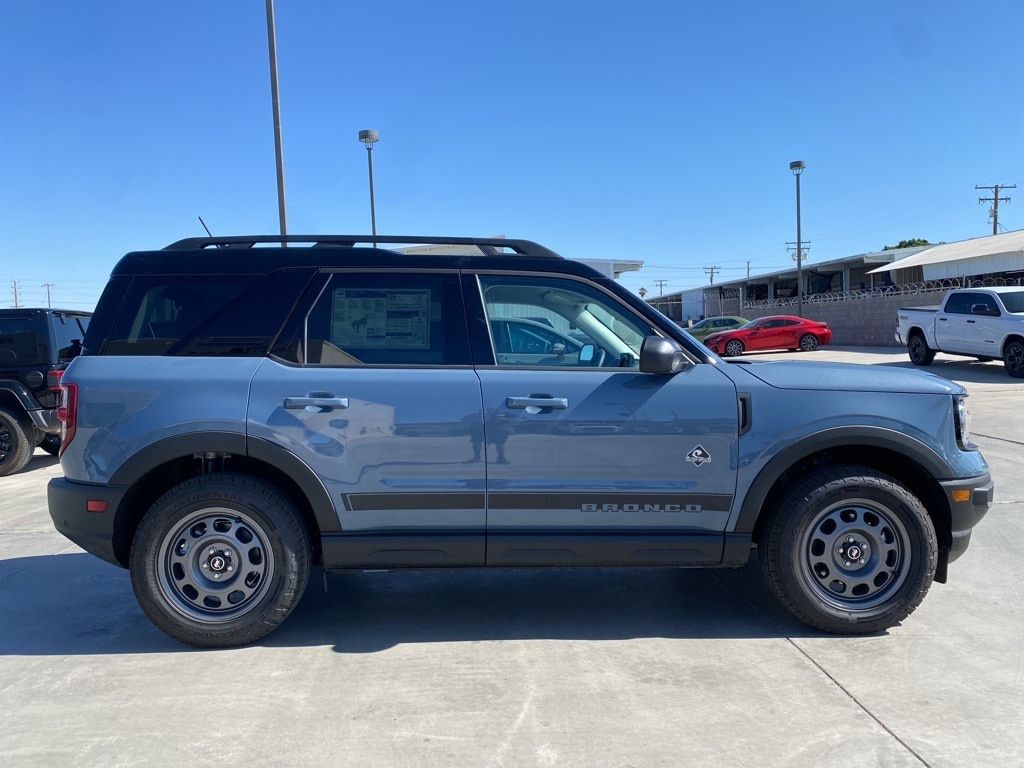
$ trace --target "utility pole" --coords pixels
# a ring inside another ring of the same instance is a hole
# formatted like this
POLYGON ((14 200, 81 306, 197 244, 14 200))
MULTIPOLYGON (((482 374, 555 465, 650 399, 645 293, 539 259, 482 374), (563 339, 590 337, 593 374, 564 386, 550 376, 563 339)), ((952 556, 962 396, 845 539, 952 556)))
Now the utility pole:
POLYGON ((659 296, 663 294, 663 290, 665 283, 668 281, 664 279, 659 279, 654 281, 657 283, 659 291, 659 296))
POLYGON ((50 288, 55 286, 54 284, 48 283, 47 283, 41 285, 46 289, 47 303, 47 307, 52 309, 51 299, 50 288))
POLYGON ((18 288, 19 284, 17 280, 12 280, 12 284, 14 304, 14 308, 19 308, 19 303, 18 288))
POLYGON ((979 203, 992 202, 993 206, 990 210, 993 226, 992 235, 998 234, 998 205, 1000 201, 1006 202, 1010 202, 1010 197, 1000 197, 999 193, 1001 189, 1015 189, 1016 185, 1009 185, 975 186, 976 190, 981 189, 992 190, 994 196, 979 198, 979 203))
POLYGON ((716 272, 721 270, 721 267, 715 266, 706 267, 703 268, 706 274, 710 274, 710 285, 714 285, 714 277, 716 272))

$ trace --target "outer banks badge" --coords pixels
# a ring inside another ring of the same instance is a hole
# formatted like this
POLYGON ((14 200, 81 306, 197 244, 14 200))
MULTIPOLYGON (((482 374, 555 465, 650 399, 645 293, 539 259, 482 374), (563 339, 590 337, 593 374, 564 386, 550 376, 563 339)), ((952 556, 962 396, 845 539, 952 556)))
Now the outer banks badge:
POLYGON ((700 445, 696 445, 686 456, 686 461, 693 463, 697 468, 711 461, 711 455, 700 445))

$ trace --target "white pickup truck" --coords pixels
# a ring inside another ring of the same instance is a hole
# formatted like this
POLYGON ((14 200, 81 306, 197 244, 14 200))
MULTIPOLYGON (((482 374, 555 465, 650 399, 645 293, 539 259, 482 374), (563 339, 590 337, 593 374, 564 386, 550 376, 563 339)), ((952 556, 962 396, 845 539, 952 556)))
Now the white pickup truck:
POLYGON ((897 315, 896 341, 907 347, 910 359, 915 365, 928 366, 937 352, 976 357, 983 362, 1001 358, 1009 375, 1015 378, 1024 378, 1024 287, 956 288, 947 293, 940 307, 900 308, 897 315))

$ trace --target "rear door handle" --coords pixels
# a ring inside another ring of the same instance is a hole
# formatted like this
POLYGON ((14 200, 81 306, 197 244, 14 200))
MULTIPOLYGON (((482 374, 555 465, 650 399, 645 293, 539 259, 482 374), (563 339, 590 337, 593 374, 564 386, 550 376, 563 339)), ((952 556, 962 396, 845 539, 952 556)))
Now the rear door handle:
POLYGON ((524 409, 532 407, 541 408, 564 409, 568 408, 568 398, 540 397, 532 397, 508 397, 506 400, 506 407, 510 409, 524 409))
POLYGON ((310 407, 323 409, 329 411, 335 408, 344 409, 349 408, 349 398, 345 397, 335 397, 328 393, 311 393, 307 396, 293 396, 285 397, 283 406, 287 409, 302 409, 310 407))

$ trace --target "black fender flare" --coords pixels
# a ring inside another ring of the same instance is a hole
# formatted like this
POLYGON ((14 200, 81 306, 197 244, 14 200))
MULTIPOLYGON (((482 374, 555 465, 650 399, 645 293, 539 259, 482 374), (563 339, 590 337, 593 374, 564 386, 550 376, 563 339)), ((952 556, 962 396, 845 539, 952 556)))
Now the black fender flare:
POLYGON ((898 453, 919 465, 936 480, 952 477, 955 473, 942 456, 925 443, 892 429, 870 426, 832 428, 808 435, 789 445, 772 458, 759 473, 747 492, 734 528, 733 533, 753 534, 764 504, 772 487, 782 474, 806 457, 828 450, 856 445, 871 448, 882 448, 898 453))
POLYGON ((131 486, 155 467, 186 457, 208 453, 244 456, 276 468, 289 477, 306 499, 322 533, 341 532, 341 526, 329 493, 315 472, 302 460, 287 450, 266 440, 249 437, 242 433, 219 431, 203 431, 172 436, 153 443, 133 454, 116 470, 108 481, 109 485, 131 486))

